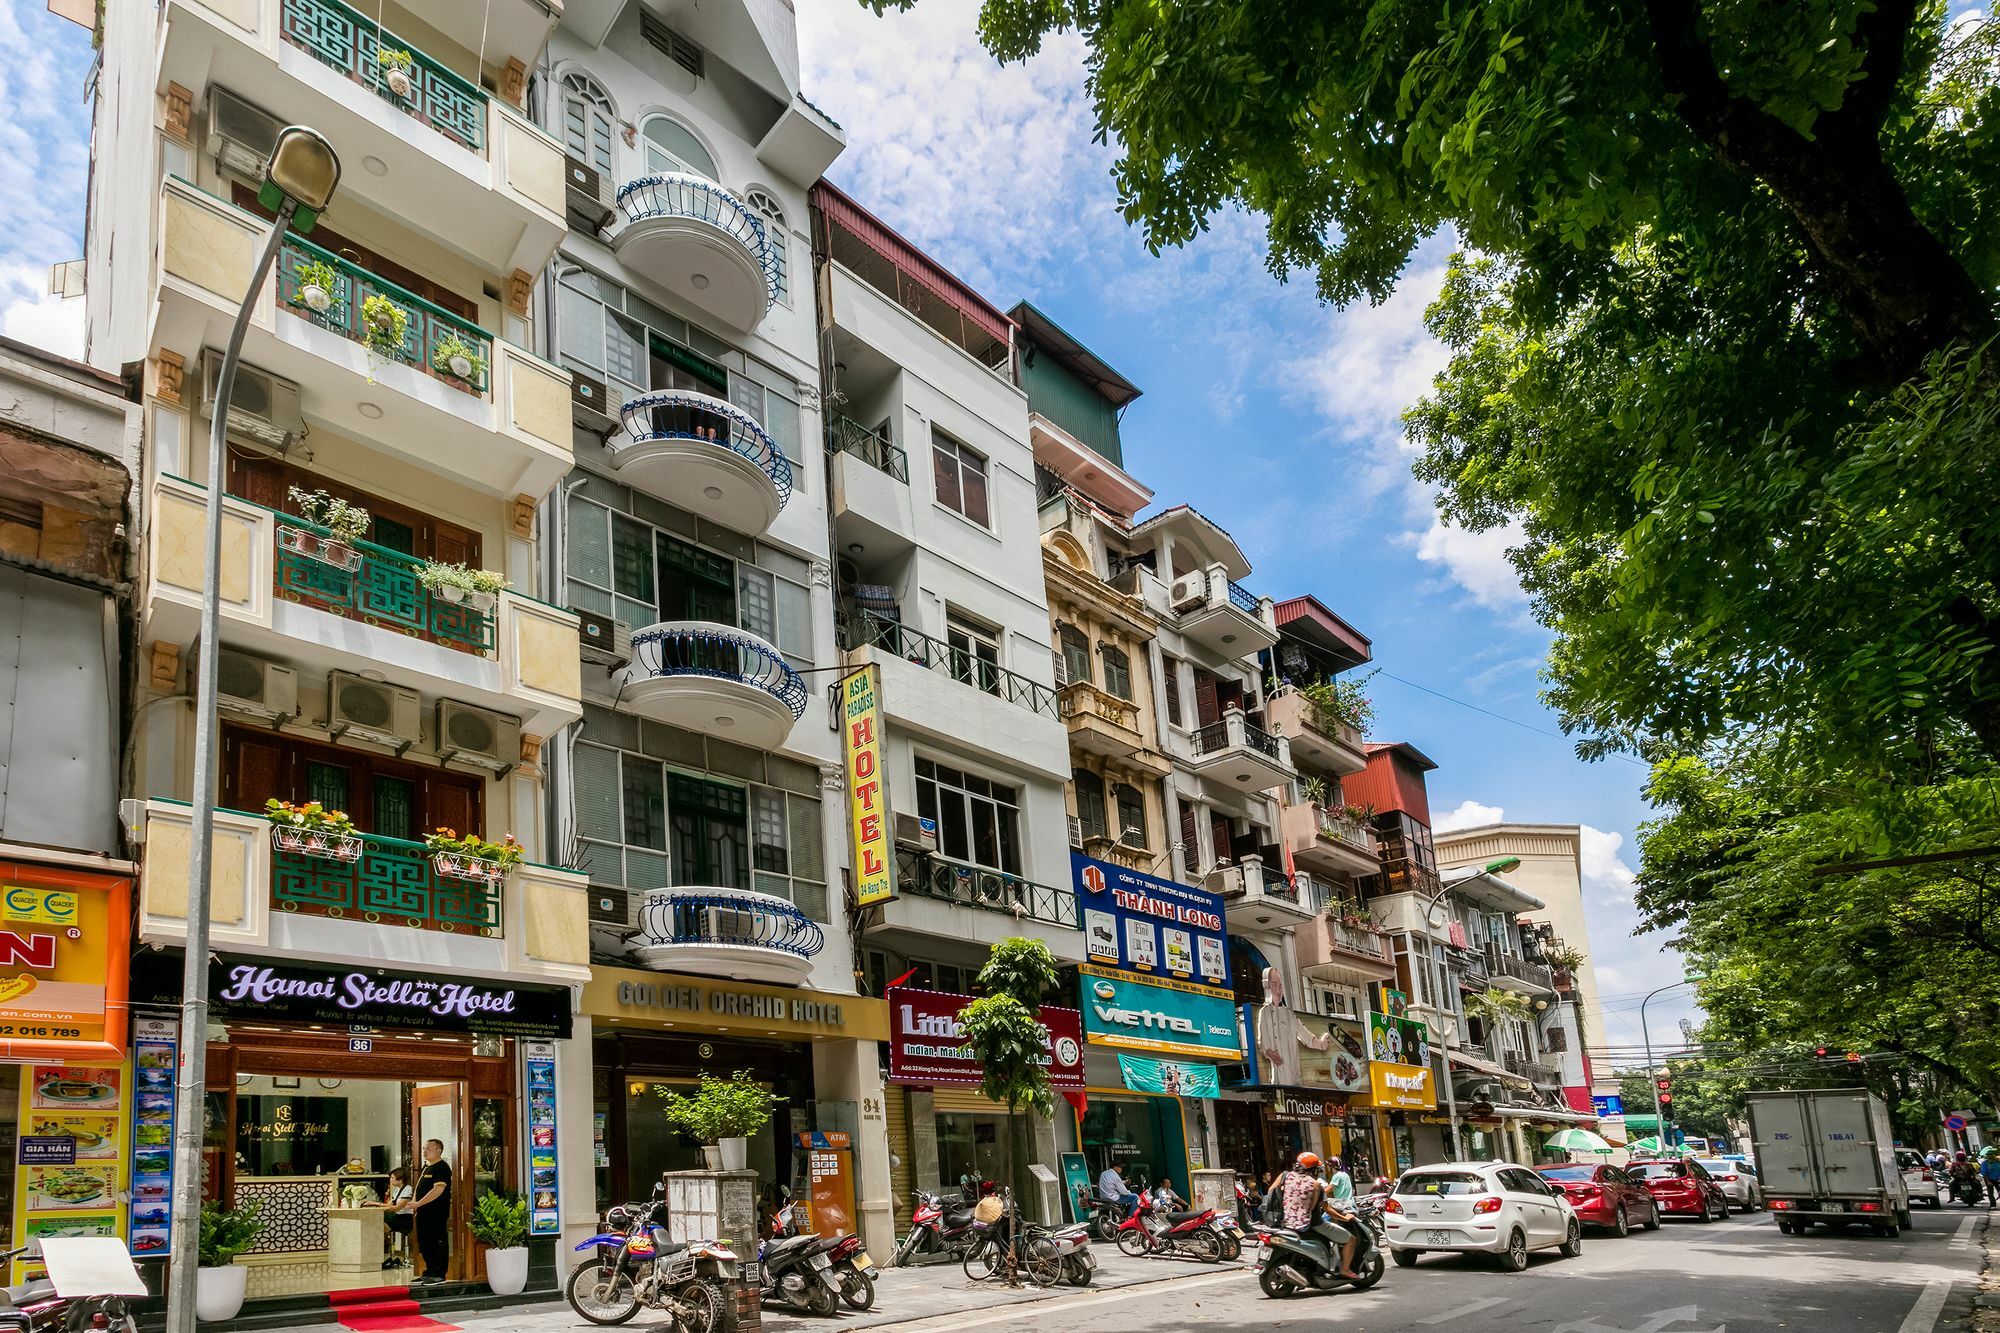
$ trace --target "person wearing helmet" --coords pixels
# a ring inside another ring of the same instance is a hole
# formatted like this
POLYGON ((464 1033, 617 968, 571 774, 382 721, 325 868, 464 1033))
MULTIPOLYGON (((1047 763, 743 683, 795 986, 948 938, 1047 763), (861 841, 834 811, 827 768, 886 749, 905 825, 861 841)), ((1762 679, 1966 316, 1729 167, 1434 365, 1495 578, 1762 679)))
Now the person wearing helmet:
POLYGON ((1304 1231, 1318 1220, 1321 1210, 1323 1192, 1317 1176, 1320 1158, 1312 1152, 1302 1152, 1297 1158, 1292 1169, 1286 1172, 1283 1181, 1284 1226, 1289 1230, 1304 1231))

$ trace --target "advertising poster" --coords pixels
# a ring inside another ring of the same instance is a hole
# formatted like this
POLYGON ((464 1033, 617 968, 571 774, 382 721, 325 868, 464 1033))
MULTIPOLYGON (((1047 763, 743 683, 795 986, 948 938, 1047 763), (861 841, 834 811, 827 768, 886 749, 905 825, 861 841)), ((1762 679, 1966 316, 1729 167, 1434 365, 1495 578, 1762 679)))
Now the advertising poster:
MULTIPOLYGON (((36 1063, 25 1070, 20 1094, 19 1123, 28 1130, 17 1139, 13 1212, 14 1234, 30 1241, 50 1237, 122 1235, 124 1228, 125 1165, 121 1147, 127 1139, 127 1103, 125 1070, 36 1063)), ((13 1281, 25 1281, 44 1272, 32 1254, 13 1264, 13 1281)))
MULTIPOLYGON (((921 1085, 980 1085, 983 1068, 964 1041, 957 1016, 973 997, 897 986, 886 993, 890 1011, 889 1081, 921 1085)), ((1043 1005, 1038 1014, 1045 1033, 1044 1067, 1049 1071, 1051 1085, 1057 1093, 1081 1092, 1085 1087, 1081 1016, 1076 1010, 1043 1005)))
POLYGON ((141 1017, 135 1020, 133 1031, 134 1087, 134 1160, 148 1169, 134 1172, 128 1244, 135 1258, 166 1258, 169 1248, 172 1166, 170 1149, 175 1124, 173 1081, 177 1063, 178 1019, 169 1017, 141 1017))
POLYGON ((529 1128, 529 1235, 534 1236, 554 1235, 560 1232, 558 1146, 554 1042, 532 1041, 523 1044, 529 1128))
POLYGON ((1422 1022, 1371 1010, 1367 1017, 1368 1041, 1368 1056, 1370 1060, 1390 1063, 1427 1066, 1430 1062, 1427 1028, 1422 1022))
POLYGON ((1086 965, 1080 967, 1085 1036, 1095 1044, 1143 1052, 1239 1061, 1242 1057, 1236 1006, 1231 991, 1177 980, 1140 978, 1124 972, 1086 965))
POLYGON ((1097 965, 1226 988, 1229 984, 1223 898, 1218 893, 1156 877, 1072 852, 1073 886, 1081 906, 1088 956, 1097 965))
POLYGON ((840 687, 846 777, 853 848, 855 902, 863 908, 891 900, 895 895, 893 846, 882 766, 879 669, 872 664, 842 679, 840 687))
POLYGON ((1372 1061, 1369 1067, 1372 1100, 1376 1109, 1430 1110, 1436 1107, 1436 1097, 1432 1082, 1432 1070, 1428 1067, 1372 1061))
POLYGON ((1078 1196, 1088 1198, 1094 1193, 1093 1178, 1084 1153, 1078 1152, 1062 1152, 1059 1157, 1064 1185, 1064 1196, 1068 1219, 1071 1223, 1088 1220, 1078 1196))
POLYGON ((850 1167, 852 1158, 850 1136, 844 1131, 800 1133, 796 1140, 803 1151, 812 1230, 821 1237, 841 1237, 854 1233, 854 1191, 850 1167))
POLYGON ((1316 1015, 1300 1013, 1295 1016, 1297 1024, 1308 1039, 1300 1043, 1298 1054, 1298 1082, 1301 1087, 1346 1092, 1361 1092, 1369 1087, 1366 1061, 1348 1049, 1338 1037, 1346 1035, 1332 1020, 1316 1015))
POLYGON ((1125 1086, 1134 1091, 1192 1098, 1215 1098, 1221 1094, 1215 1066, 1154 1060, 1120 1053, 1118 1059, 1125 1086))
POLYGON ((57 1060, 122 1059, 124 1054, 127 969, 124 964, 130 946, 129 881, 80 876, 56 879, 56 872, 8 862, 0 870, 0 948, 0 1038, 16 1056, 57 1060))

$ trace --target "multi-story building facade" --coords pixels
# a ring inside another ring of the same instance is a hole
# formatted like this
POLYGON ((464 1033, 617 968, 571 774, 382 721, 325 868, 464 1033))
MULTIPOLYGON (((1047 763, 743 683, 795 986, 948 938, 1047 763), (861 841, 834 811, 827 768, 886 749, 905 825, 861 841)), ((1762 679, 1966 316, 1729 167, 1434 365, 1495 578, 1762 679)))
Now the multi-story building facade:
MULTIPOLYGON (((892 1246, 884 1097, 877 1052, 886 1006, 859 994, 845 885, 849 859, 838 734, 826 698, 842 663, 834 628, 831 534, 808 192, 844 144, 841 130, 799 95, 797 38, 789 6, 731 2, 715 6, 572 5, 566 8, 542 68, 540 116, 567 156, 569 228, 543 287, 549 356, 571 376, 576 466, 553 505, 549 596, 584 623, 583 720, 562 751, 553 819, 589 876, 593 977, 582 1006, 595 1043, 595 1076, 573 1086, 599 1128, 596 1165, 576 1163, 597 1204, 642 1196, 661 1172, 699 1166, 698 1146, 665 1125, 664 1101, 704 1072, 745 1072, 783 1099, 772 1128, 749 1143, 747 1161, 762 1180, 805 1190, 808 1150, 846 1151, 852 1197, 814 1214, 822 1231, 860 1230, 879 1253, 892 1246)), ((576 1207, 565 1221, 587 1226, 595 1214, 576 1207)))
MULTIPOLYGON (((580 718, 577 618, 539 598, 545 497, 573 468, 569 374, 532 351, 546 332, 537 280, 564 234, 564 152, 523 104, 555 19, 540 3, 377 5, 366 15, 336 0, 179 1, 103 8, 86 260, 88 360, 140 382, 146 449, 130 536, 139 554, 126 838, 142 851, 133 1004, 176 1004, 189 898, 195 658, 215 654, 220 676, 220 765, 210 887, 212 1013, 207 1058, 218 1151, 205 1180, 211 1197, 262 1206, 253 1296, 381 1284, 383 1273, 330 1273, 327 1254, 353 1237, 332 1235, 333 1170, 377 1192, 434 1137, 460 1180, 441 1279, 479 1276, 466 1218, 475 1193, 508 1188, 528 1194, 537 1238, 592 1202, 558 1190, 555 1143, 587 1122, 588 1106, 556 1106, 555 1070, 588 1070, 588 1045, 572 1041, 573 988, 589 980, 585 889, 544 820, 548 742, 580 718), (280 126, 317 128, 344 163, 339 191, 310 232, 289 232, 261 289, 250 291, 254 260, 274 224, 260 178, 280 126), (203 513, 212 497, 222 510, 219 642, 197 642, 204 569, 203 513), (239 303, 252 310, 233 399, 214 401, 220 354, 239 303), (333 827, 267 821, 268 800, 341 812, 333 827), (227 427, 224 466, 211 473, 204 442, 218 413, 227 427), (438 829, 479 842, 438 848, 438 829), (473 587, 459 569, 495 571, 473 587)), ((128 1223, 141 1253, 161 1252, 165 1154, 139 1152, 128 1223)))

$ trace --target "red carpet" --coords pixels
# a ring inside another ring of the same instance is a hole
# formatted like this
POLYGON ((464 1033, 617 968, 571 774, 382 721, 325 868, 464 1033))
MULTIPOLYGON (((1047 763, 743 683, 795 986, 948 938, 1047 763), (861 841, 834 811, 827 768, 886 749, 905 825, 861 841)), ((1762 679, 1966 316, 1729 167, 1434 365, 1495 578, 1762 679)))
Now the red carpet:
POLYGON ((458 1326, 445 1323, 424 1316, 417 1301, 411 1298, 407 1287, 395 1286, 352 1289, 331 1293, 328 1298, 335 1311, 340 1324, 359 1333, 458 1333, 458 1326))

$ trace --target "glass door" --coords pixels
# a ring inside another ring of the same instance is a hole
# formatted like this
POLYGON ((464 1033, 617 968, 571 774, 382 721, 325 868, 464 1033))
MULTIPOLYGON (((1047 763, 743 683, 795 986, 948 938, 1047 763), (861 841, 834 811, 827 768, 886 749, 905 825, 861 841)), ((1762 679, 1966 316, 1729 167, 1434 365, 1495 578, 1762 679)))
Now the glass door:
MULTIPOLYGON (((442 1145, 441 1161, 450 1168, 450 1269, 444 1276, 470 1271, 462 1257, 468 1253, 472 1238, 463 1222, 469 1215, 469 1195, 476 1172, 467 1157, 460 1119, 464 1104, 464 1085, 456 1081, 412 1084, 410 1125, 414 1142, 410 1160, 422 1171, 425 1146, 434 1139, 442 1145)), ((418 1197, 427 1191, 419 1184, 418 1197)))

